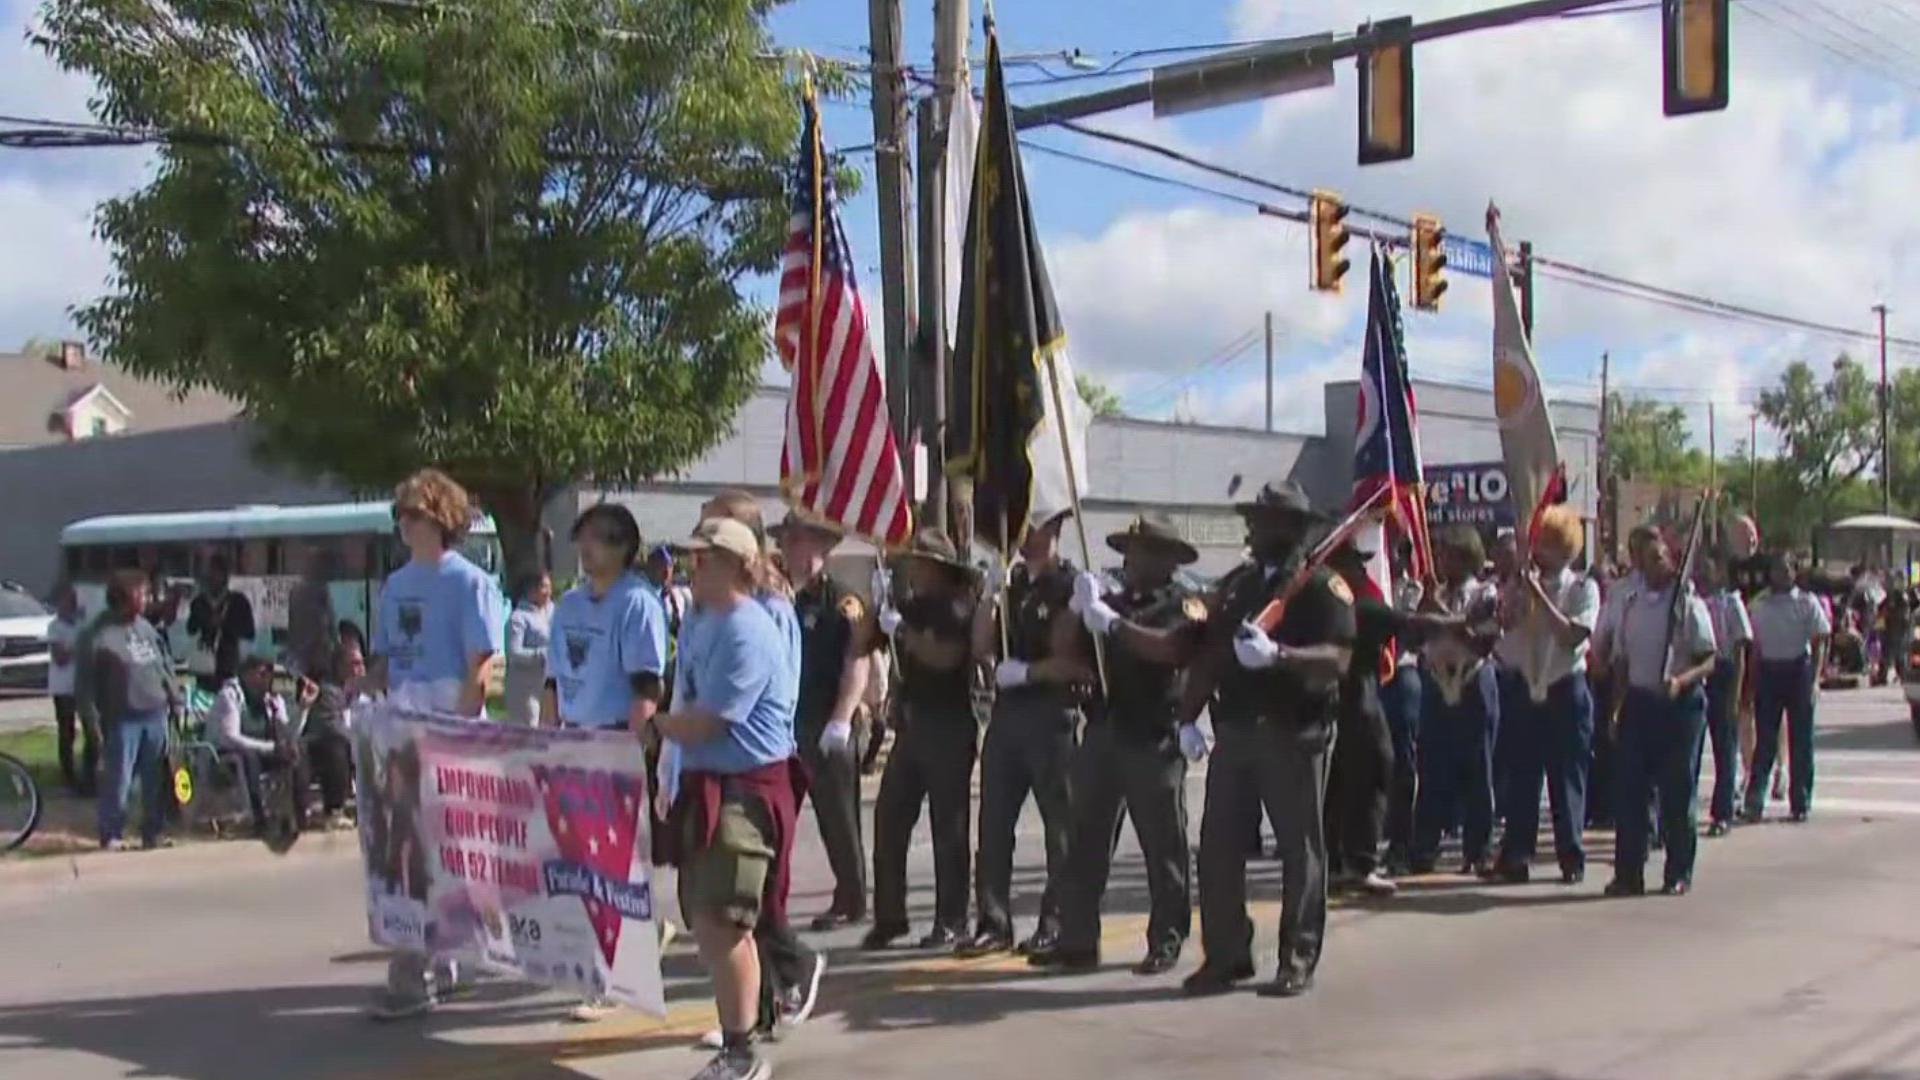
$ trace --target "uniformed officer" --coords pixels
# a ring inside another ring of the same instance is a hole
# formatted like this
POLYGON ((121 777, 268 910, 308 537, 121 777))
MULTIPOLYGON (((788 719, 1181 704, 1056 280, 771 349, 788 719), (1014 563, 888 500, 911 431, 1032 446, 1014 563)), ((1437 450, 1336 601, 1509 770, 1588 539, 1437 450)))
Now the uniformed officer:
POLYGON ((1261 487, 1252 502, 1237 506, 1247 525, 1251 559, 1222 580, 1210 602, 1207 633, 1189 675, 1179 714, 1183 747, 1202 739, 1196 723, 1203 708, 1210 707, 1216 740, 1208 771, 1198 866, 1204 963, 1183 984, 1188 995, 1221 994, 1254 974, 1251 952, 1253 928, 1246 911, 1247 835, 1251 809, 1263 805, 1274 828, 1283 868, 1278 975, 1261 994, 1291 998, 1309 990, 1321 951, 1326 916, 1325 848, 1322 823, 1327 754, 1332 742, 1341 678, 1348 664, 1355 633, 1352 593, 1326 569, 1315 570, 1288 601, 1280 621, 1270 634, 1245 624, 1288 588, 1302 564, 1307 533, 1321 519, 1297 483, 1277 479, 1261 487))
POLYGON ((832 904, 810 924, 813 931, 829 931, 867 918, 866 855, 862 831, 859 768, 864 732, 855 730, 856 713, 864 697, 869 676, 871 647, 868 614, 860 597, 837 582, 827 570, 827 558, 844 534, 837 524, 792 511, 771 531, 784 557, 786 570, 795 587, 794 606, 801 630, 801 675, 796 714, 796 734, 800 755, 810 773, 809 797, 835 882, 832 904))
POLYGON ((1395 673, 1397 642, 1407 620, 1368 576, 1367 568, 1381 539, 1378 528, 1354 537, 1335 551, 1328 563, 1354 594, 1356 638, 1349 667, 1342 684, 1336 743, 1329 775, 1325 824, 1332 886, 1336 891, 1353 890, 1378 898, 1394 896, 1398 887, 1379 871, 1379 851, 1386 820, 1395 759, 1394 743, 1383 705, 1383 678, 1391 679, 1395 673))
POLYGON ((1198 553, 1165 517, 1142 517, 1106 540, 1124 558, 1121 587, 1109 591, 1093 573, 1083 572, 1076 582, 1073 605, 1089 631, 1109 641, 1107 694, 1092 710, 1073 768, 1074 830, 1068 874, 1062 892, 1063 928, 1059 948, 1029 957, 1034 966, 1081 970, 1099 966, 1100 906, 1109 879, 1115 836, 1123 814, 1131 820, 1145 859, 1150 906, 1145 956, 1133 970, 1140 975, 1158 975, 1174 968, 1192 925, 1185 789, 1187 762, 1177 741, 1178 676, 1198 643, 1206 615, 1204 603, 1174 579, 1175 568, 1196 562, 1198 553))
POLYGON ((1789 802, 1792 821, 1805 822, 1809 812, 1814 783, 1813 730, 1819 671, 1823 669, 1831 621, 1817 598, 1795 585, 1793 567, 1785 555, 1772 554, 1768 563, 1769 589, 1750 604, 1756 674, 1754 691, 1756 742, 1747 783, 1744 819, 1752 823, 1762 820, 1768 779, 1774 767, 1783 715, 1786 722, 1790 775, 1789 802))
POLYGON ((906 901, 908 852, 923 802, 927 804, 931 824, 935 886, 934 924, 918 944, 922 948, 953 948, 965 934, 967 925, 971 825, 969 813, 978 731, 972 704, 972 628, 977 601, 977 576, 939 530, 921 530, 897 561, 899 593, 895 605, 881 608, 877 626, 891 637, 900 675, 895 690, 895 740, 882 774, 875 808, 874 875, 874 925, 862 943, 868 949, 884 949, 909 932, 906 901))
POLYGON ((1713 671, 1716 649, 1711 618, 1704 603, 1677 577, 1674 544, 1664 537, 1646 546, 1641 567, 1644 584, 1621 613, 1618 665, 1624 668, 1625 696, 1618 722, 1618 786, 1615 876, 1605 891, 1610 896, 1636 896, 1644 893, 1644 867, 1647 857, 1647 807, 1657 792, 1660 828, 1666 848, 1663 893, 1682 896, 1690 890, 1696 847, 1697 757, 1705 726, 1705 682, 1713 671), (1680 591, 1678 623, 1673 621, 1676 591, 1680 591))
POLYGON ((1497 672, 1487 660, 1497 634, 1497 589, 1478 575, 1485 560, 1481 540, 1471 526, 1455 526, 1436 547, 1441 580, 1423 599, 1421 614, 1435 621, 1422 635, 1423 693, 1412 871, 1425 874, 1435 868, 1443 826, 1458 818, 1462 829, 1463 873, 1475 874, 1485 870, 1493 819, 1492 747, 1500 710, 1497 672))
POLYGON ((1703 558, 1697 578, 1698 592, 1704 599, 1713 622, 1718 655, 1713 673, 1707 684, 1707 726, 1713 754, 1715 777, 1710 802, 1709 836, 1718 837, 1728 834, 1734 817, 1739 770, 1738 706, 1744 695, 1744 678, 1748 667, 1752 634, 1748 611, 1740 592, 1729 584, 1726 564, 1715 558, 1703 558))
MULTIPOLYGON (((1096 676, 1081 621, 1069 609, 1076 570, 1058 555, 1058 533, 1071 512, 1062 512, 1030 527, 1021 547, 1023 562, 1012 569, 998 616, 1004 623, 1008 654, 995 667, 996 698, 982 747, 978 864, 976 870, 977 922, 975 935, 958 949, 962 955, 975 956, 1011 949, 1014 943, 1010 893, 1015 829, 1029 792, 1041 812, 1046 850, 1047 878, 1037 931, 1021 945, 1024 952, 1048 951, 1058 944, 1060 883, 1066 870, 1071 828, 1069 773, 1080 701, 1096 676)), ((990 618, 975 619, 975 655, 991 655, 994 629, 990 618)))

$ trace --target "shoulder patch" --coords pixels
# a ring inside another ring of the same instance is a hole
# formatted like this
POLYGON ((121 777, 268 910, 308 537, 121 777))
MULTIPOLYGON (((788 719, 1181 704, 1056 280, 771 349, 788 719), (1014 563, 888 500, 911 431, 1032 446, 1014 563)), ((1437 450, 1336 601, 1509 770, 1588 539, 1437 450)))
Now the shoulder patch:
POLYGON ((1344 579, 1337 575, 1330 575, 1327 580, 1328 590, 1343 603, 1350 605, 1354 603, 1354 596, 1350 588, 1344 579))
POLYGON ((1191 595, 1184 598, 1181 603, 1181 613, 1188 620, 1197 623, 1202 623, 1208 620, 1208 609, 1206 604, 1200 597, 1191 595))

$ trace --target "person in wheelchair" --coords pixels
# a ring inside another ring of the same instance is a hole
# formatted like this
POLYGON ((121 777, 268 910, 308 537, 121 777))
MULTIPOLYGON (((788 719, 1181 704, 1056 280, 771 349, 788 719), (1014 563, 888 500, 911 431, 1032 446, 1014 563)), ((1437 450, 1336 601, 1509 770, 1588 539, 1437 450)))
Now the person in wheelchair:
POLYGON ((249 655, 239 662, 237 674, 221 685, 207 721, 208 735, 223 757, 238 763, 255 827, 263 832, 270 826, 269 811, 262 800, 263 775, 280 770, 292 770, 293 791, 304 792, 307 785, 297 738, 283 701, 272 691, 273 663, 264 657, 249 655))

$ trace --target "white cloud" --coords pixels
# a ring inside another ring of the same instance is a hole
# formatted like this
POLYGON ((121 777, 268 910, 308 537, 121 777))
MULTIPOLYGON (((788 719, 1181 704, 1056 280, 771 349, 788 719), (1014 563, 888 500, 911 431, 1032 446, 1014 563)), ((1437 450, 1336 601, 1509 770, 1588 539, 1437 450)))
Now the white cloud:
MULTIPOLYGON (((1416 53, 1419 154, 1410 162, 1360 169, 1354 162, 1355 81, 1351 63, 1340 65, 1336 90, 1278 99, 1250 109, 1251 129, 1197 153, 1302 187, 1331 187, 1361 206, 1438 212, 1457 233, 1478 236, 1489 195, 1501 202, 1509 240, 1533 239, 1540 254, 1739 303, 1867 330, 1870 303, 1920 291, 1920 216, 1912 213, 1912 178, 1920 173, 1920 113, 1859 72, 1836 74, 1812 46, 1742 12, 1735 15, 1733 105, 1723 113, 1669 120, 1661 114, 1657 11, 1552 21, 1420 45, 1416 53)), ((1364 253, 1341 300, 1307 292, 1304 230, 1219 203, 1200 208, 1126 215, 1095 237, 1051 236, 1056 282, 1085 366, 1128 383, 1159 381, 1274 308, 1287 331, 1282 355, 1345 350, 1348 375, 1357 365, 1364 253)), ((1738 400, 1792 359, 1826 362, 1845 343, 1706 318, 1542 279, 1536 297, 1540 349, 1548 381, 1566 392, 1596 393, 1599 352, 1612 350, 1616 384, 1702 388, 1695 396, 1738 400)), ((1488 341, 1486 285, 1456 273, 1442 316, 1408 313, 1409 351, 1416 374, 1484 380, 1488 341)), ((1236 35, 1254 36, 1358 25, 1372 5, 1336 0, 1239 0, 1236 35)), ((1261 398, 1256 364, 1237 383, 1207 390, 1224 418, 1261 398)), ((1484 6, 1477 0, 1401 4, 1420 20, 1484 6)), ((1104 145, 1094 152, 1176 173, 1178 168, 1104 145)), ((1127 130, 1165 140, 1174 130, 1127 117, 1127 130)))

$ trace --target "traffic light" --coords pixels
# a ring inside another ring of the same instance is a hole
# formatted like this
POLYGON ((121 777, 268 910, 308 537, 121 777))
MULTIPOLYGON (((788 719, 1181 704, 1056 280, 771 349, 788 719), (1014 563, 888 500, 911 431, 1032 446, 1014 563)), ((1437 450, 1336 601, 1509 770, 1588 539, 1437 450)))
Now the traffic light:
POLYGON ((1424 311, 1438 311, 1441 297, 1449 287, 1444 275, 1448 261, 1444 248, 1445 231, 1439 219, 1430 215, 1416 214, 1413 218, 1411 242, 1413 256, 1412 265, 1414 308, 1424 311))
POLYGON ((1664 114, 1671 116, 1726 109, 1729 98, 1729 0, 1663 0, 1664 114))
POLYGON ((1310 199, 1309 216, 1312 235, 1310 258, 1310 273, 1312 289, 1336 292, 1341 291, 1341 280, 1350 267, 1350 262, 1341 255, 1351 236, 1344 222, 1351 210, 1334 193, 1315 190, 1310 199))
POLYGON ((1361 26, 1360 34, 1369 35, 1375 43, 1359 54, 1358 162, 1363 165, 1409 159, 1414 155, 1414 115, 1412 31, 1412 17, 1401 17, 1361 26))

